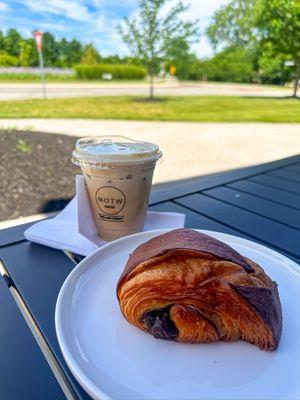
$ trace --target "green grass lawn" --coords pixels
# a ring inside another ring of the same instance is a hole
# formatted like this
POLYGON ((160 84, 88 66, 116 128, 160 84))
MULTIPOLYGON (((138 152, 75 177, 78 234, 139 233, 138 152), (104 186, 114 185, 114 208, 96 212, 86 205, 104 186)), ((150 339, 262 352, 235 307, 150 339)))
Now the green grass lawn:
POLYGON ((218 96, 164 97, 159 102, 149 102, 137 101, 135 97, 125 96, 115 97, 69 98, 42 100, 24 100, 0 102, 0 118, 89 118, 112 119, 147 120, 168 121, 223 122, 283 122, 300 123, 300 100, 271 98, 257 98, 218 96))

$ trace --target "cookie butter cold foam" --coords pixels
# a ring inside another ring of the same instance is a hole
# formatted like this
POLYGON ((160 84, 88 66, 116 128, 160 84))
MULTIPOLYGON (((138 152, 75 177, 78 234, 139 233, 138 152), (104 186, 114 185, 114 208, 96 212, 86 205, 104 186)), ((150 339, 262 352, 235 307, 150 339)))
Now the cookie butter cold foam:
POLYGON ((81 167, 85 179, 96 226, 99 236, 107 241, 141 231, 143 228, 146 216, 153 174, 156 162, 161 156, 158 146, 152 143, 133 140, 122 136, 98 136, 100 137, 83 138, 77 141, 75 150, 73 154, 73 162, 81 167))

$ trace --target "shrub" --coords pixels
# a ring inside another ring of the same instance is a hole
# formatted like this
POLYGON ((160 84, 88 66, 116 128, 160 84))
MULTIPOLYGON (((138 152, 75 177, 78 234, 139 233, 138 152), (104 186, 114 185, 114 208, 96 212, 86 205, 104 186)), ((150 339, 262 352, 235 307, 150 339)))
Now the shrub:
POLYGON ((232 82, 241 82, 247 83, 252 81, 255 74, 253 62, 250 55, 248 54, 246 50, 239 48, 228 48, 218 54, 210 60, 209 73, 211 80, 219 81, 232 82))
POLYGON ((195 60, 189 67, 188 75, 187 79, 196 81, 203 80, 211 79, 210 70, 210 60, 195 60))
POLYGON ((90 65, 80 64, 76 66, 75 65, 74 69, 78 78, 81 79, 95 80, 98 79, 104 79, 106 74, 106 76, 111 75, 112 79, 141 79, 145 78, 147 73, 145 68, 127 64, 100 64, 90 65))
POLYGON ((284 62, 290 58, 280 55, 273 55, 268 53, 263 52, 260 57, 258 61, 259 69, 259 76, 262 83, 273 84, 283 84, 286 82, 293 80, 293 73, 296 68, 284 66, 284 62))
POLYGON ((9 54, 4 52, 0 52, 0 66, 5 67, 13 66, 17 66, 18 64, 18 58, 14 56, 10 55, 9 54))
POLYGON ((203 79, 204 76, 211 81, 236 82, 246 82, 244 83, 252 82, 255 76, 254 62, 252 54, 244 49, 231 47, 233 48, 228 48, 220 52, 210 59, 206 60, 198 60, 191 65, 189 72, 189 79, 196 80, 203 79))

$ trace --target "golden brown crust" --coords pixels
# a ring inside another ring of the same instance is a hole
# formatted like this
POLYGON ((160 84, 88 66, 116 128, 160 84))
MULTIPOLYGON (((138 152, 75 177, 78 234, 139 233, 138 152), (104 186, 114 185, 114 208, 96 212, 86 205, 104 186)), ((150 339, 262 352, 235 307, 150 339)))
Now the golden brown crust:
POLYGON ((130 257, 117 286, 117 293, 121 309, 126 319, 141 329, 152 334, 156 337, 190 343, 194 342, 201 343, 223 340, 230 341, 242 339, 255 344, 264 350, 274 350, 280 341, 282 319, 280 302, 276 283, 270 279, 259 265, 240 255, 228 246, 210 237, 188 229, 180 229, 160 236, 138 247, 130 257))
POLYGON ((129 258, 124 270, 120 278, 118 285, 133 271, 135 267, 148 260, 165 254, 171 251, 180 250, 178 251, 188 250, 196 252, 206 253, 215 259, 225 260, 233 262, 240 265, 248 272, 253 272, 251 265, 249 265, 246 259, 228 245, 205 234, 197 232, 191 229, 180 228, 154 238, 136 248, 129 258))

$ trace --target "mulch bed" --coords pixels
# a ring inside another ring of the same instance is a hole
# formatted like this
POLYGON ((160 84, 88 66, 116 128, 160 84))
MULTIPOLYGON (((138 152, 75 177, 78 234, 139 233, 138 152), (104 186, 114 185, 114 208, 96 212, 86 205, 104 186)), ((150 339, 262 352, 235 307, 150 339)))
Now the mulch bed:
POLYGON ((0 191, 0 221, 34 214, 62 209, 75 194, 75 175, 81 171, 71 163, 71 154, 77 138, 63 135, 34 132, 10 131, 0 131, 0 176, 1 180, 0 191))

